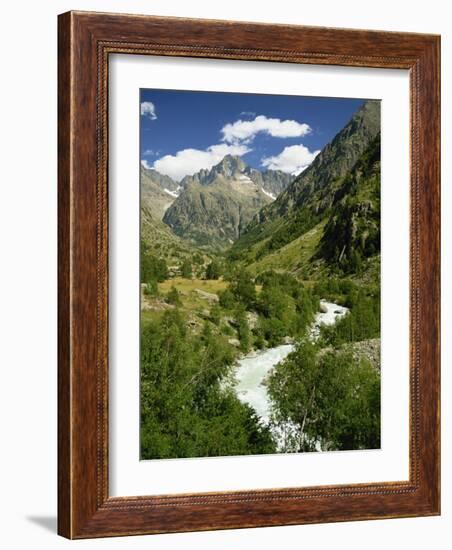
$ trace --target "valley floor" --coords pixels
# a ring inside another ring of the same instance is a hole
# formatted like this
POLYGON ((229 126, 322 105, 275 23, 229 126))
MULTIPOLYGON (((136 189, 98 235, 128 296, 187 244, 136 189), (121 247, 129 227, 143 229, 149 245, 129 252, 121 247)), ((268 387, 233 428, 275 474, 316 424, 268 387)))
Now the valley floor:
MULTIPOLYGON (((258 454, 264 452, 286 452, 340 448, 372 448, 379 445, 379 402, 373 403, 371 433, 350 439, 350 434, 332 434, 317 425, 315 410, 309 411, 310 398, 302 411, 297 409, 297 400, 301 403, 308 387, 315 387, 312 378, 325 376, 330 361, 344 365, 344 357, 357 372, 344 368, 345 387, 337 373, 329 373, 333 385, 346 402, 355 390, 353 386, 366 373, 373 398, 379 389, 379 326, 375 326, 373 332, 359 334, 356 328, 371 311, 371 300, 351 281, 300 281, 289 274, 277 274, 254 281, 247 275, 241 274, 215 279, 176 277, 159 282, 153 292, 148 292, 147 285, 142 284, 142 331, 153 331, 154 338, 161 337, 160 354, 169 345, 177 345, 175 334, 183 323, 184 339, 189 341, 186 361, 192 366, 167 376, 173 381, 162 380, 165 391, 174 393, 191 388, 193 402, 186 405, 196 409, 174 423, 165 415, 174 414, 174 404, 162 403, 160 413, 149 422, 154 414, 142 409, 142 458, 157 458, 167 456, 210 456, 236 454, 258 454), (225 399, 232 402, 236 399, 245 408, 238 413, 241 445, 231 445, 232 432, 226 434, 214 427, 210 437, 219 437, 220 443, 212 449, 207 443, 199 444, 198 428, 208 433, 217 422, 228 424, 221 410, 225 399), (285 384, 292 384, 296 392, 294 409, 290 410, 294 397, 280 391, 278 377, 296 353, 304 339, 304 334, 307 338, 306 366, 296 367, 299 372, 286 374, 285 384), (196 406, 197 392, 203 384, 202 395, 215 395, 216 404, 205 419, 204 401, 196 406), (159 432, 153 436, 163 441, 172 440, 163 452, 156 443, 149 442, 146 432, 157 427, 159 432), (192 414, 196 414, 203 428, 185 424, 192 414), (169 335, 161 334, 161 323, 170 325, 169 335), (211 355, 211 364, 205 364, 206 356, 211 355), (250 438, 259 442, 250 444, 250 438)), ((147 368, 144 363, 142 374, 142 401, 146 401, 147 368)), ((155 361, 152 369, 174 369, 171 359, 161 364, 155 361)), ((337 399, 337 393, 329 399, 337 399)))

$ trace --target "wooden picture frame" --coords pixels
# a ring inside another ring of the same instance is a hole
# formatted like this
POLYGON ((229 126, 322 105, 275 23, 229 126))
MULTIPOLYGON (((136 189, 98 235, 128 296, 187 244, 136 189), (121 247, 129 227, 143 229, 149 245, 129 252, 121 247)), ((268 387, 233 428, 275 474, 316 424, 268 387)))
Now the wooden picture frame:
POLYGON ((69 538, 82 538, 156 533, 435 515, 440 514, 440 349, 439 334, 440 322, 440 142, 440 37, 432 35, 307 27, 83 12, 69 12, 59 16, 58 191, 59 226, 58 261, 59 314, 58 319, 58 425, 58 533, 69 538), (410 73, 411 140, 410 159, 410 434, 409 481, 280 489, 137 497, 109 497, 108 488, 108 56, 114 53, 269 61, 291 63, 407 69, 410 73))

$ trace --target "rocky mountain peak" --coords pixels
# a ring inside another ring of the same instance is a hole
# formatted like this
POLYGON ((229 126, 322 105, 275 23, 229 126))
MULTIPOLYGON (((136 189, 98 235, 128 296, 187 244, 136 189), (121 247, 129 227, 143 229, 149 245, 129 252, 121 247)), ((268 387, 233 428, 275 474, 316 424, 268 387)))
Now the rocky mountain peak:
POLYGON ((238 156, 226 155, 222 160, 210 169, 202 169, 190 176, 186 176, 182 179, 181 184, 182 187, 186 187, 192 183, 196 183, 202 185, 209 185, 222 178, 229 180, 240 179, 240 175, 249 168, 245 162, 238 156))
POLYGON ((232 178, 244 172, 247 167, 247 165, 240 156, 234 156, 228 154, 223 158, 221 162, 214 166, 212 169, 215 173, 220 174, 228 178, 232 178))

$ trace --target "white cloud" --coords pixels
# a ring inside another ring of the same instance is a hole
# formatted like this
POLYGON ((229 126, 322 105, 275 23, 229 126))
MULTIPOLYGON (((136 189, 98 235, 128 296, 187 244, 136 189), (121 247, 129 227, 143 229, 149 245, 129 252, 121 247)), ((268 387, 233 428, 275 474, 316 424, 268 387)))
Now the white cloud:
POLYGON ((143 159, 141 161, 141 165, 146 169, 152 169, 152 167, 148 162, 147 160, 143 159))
POLYGON ((147 117, 151 120, 153 120, 157 119, 156 110, 155 111, 155 106, 152 102, 148 101, 146 101, 141 103, 141 115, 147 117))
POLYGON ((273 137, 284 138, 302 137, 311 132, 310 126, 305 123, 300 123, 294 120, 281 120, 278 118, 268 118, 264 115, 260 115, 251 120, 244 120, 240 119, 233 123, 229 123, 224 126, 221 131, 223 135, 223 141, 230 143, 236 143, 240 142, 247 143, 251 141, 258 133, 265 133, 273 137))
POLYGON ((279 155, 262 158, 261 162, 262 166, 274 170, 278 170, 295 175, 298 175, 308 167, 319 153, 319 150, 312 152, 306 147, 300 144, 301 145, 286 146, 279 155))
POLYGON ((227 154, 240 156, 250 151, 247 146, 239 144, 217 144, 210 146, 205 150, 193 149, 185 149, 178 152, 174 155, 166 155, 154 162, 153 168, 159 172, 173 178, 174 180, 179 181, 186 175, 192 175, 202 169, 209 169, 222 160, 227 154))
POLYGON ((156 151, 151 149, 148 149, 144 151, 143 156, 153 156, 158 155, 160 151, 156 151))

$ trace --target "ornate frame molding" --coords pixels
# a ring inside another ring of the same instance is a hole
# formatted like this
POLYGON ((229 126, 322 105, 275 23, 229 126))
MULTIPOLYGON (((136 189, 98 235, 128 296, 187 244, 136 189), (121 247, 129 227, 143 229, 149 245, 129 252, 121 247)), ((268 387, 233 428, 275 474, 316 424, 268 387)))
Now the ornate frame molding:
POLYGON ((430 515, 439 514, 439 206, 439 36, 351 30, 79 12, 69 12, 59 17, 59 509, 59 534, 75 538, 182 531, 430 515), (109 54, 127 54, 181 56, 406 69, 410 71, 411 128, 410 334, 410 481, 369 484, 139 497, 108 497, 108 64, 109 54))

